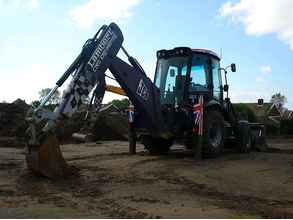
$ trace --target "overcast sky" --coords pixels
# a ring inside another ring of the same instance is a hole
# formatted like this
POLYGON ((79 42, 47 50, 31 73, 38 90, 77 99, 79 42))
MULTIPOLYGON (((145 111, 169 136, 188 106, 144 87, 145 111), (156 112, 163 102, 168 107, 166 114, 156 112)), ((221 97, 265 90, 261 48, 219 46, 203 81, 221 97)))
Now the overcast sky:
MULTIPOLYGON (((24 99, 28 102, 38 99, 38 92, 43 88, 54 86, 57 79, 63 73, 80 51, 83 43, 95 33, 101 25, 114 21, 120 25, 125 38, 124 45, 132 55, 139 60, 149 76, 153 78, 155 67, 155 52, 160 49, 168 49, 178 46, 188 46, 194 48, 205 48, 213 50, 218 53, 222 50, 222 67, 234 62, 237 66, 237 72, 228 75, 232 102, 256 102, 258 98, 263 98, 268 101, 273 93, 280 92, 286 96, 288 100, 287 107, 293 108, 293 76, 292 72, 293 58, 293 0, 237 0, 233 1, 171 0, 81 0, 72 1, 42 0, 0 0, 0 101, 12 101, 18 98, 24 99)), ((107 94, 105 99, 106 103, 113 98, 123 98, 119 96, 107 94)))

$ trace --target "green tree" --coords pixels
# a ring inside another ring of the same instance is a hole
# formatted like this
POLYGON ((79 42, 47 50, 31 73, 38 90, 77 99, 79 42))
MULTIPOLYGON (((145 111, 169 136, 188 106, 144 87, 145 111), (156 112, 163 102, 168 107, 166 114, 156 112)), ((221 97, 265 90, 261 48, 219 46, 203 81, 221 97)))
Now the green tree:
MULTIPOLYGON (((48 101, 48 104, 51 105, 55 105, 59 103, 61 99, 61 95, 59 91, 60 90, 56 90, 54 94, 52 96, 48 101)), ((44 88, 46 89, 42 89, 39 93, 40 101, 45 97, 48 95, 51 90, 51 88, 44 88)))
POLYGON ((242 119, 246 119, 250 122, 256 122, 257 120, 256 116, 254 112, 247 104, 243 103, 239 103, 237 104, 233 104, 233 108, 235 112, 238 116, 239 117, 242 119))
POLYGON ((40 105, 40 101, 38 100, 34 101, 33 102, 32 100, 31 105, 36 108, 37 107, 40 105))
POLYGON ((281 134, 289 135, 293 135, 293 119, 289 120, 282 120, 281 123, 281 134))
POLYGON ((108 103, 112 103, 113 104, 120 109, 123 109, 128 108, 130 102, 129 101, 127 98, 125 98, 121 100, 115 99, 108 103))
POLYGON ((273 95, 272 94, 271 101, 271 102, 275 104, 279 110, 283 110, 284 106, 284 105, 287 101, 287 98, 279 92, 280 93, 277 93, 273 95))

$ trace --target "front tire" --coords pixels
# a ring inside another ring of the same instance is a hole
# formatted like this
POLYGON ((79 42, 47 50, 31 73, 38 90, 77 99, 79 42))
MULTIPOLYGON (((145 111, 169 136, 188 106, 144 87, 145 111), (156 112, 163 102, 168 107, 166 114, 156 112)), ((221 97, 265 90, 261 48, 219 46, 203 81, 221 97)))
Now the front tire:
POLYGON ((204 123, 203 150, 203 156, 207 158, 216 157, 221 153, 223 148, 224 142, 224 119, 221 113, 217 110, 208 110, 204 116, 204 123))

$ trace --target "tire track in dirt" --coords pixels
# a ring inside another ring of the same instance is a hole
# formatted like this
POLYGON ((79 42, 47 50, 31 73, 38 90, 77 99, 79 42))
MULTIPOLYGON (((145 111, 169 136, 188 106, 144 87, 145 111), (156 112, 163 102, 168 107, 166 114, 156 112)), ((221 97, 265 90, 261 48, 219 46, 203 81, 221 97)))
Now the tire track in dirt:
MULTIPOLYGON (((79 157, 74 157, 66 160, 75 163, 80 170, 80 175, 64 180, 53 181, 43 178, 39 178, 32 176, 26 172, 18 178, 16 190, 3 189, 2 196, 0 190, 0 197, 11 196, 16 201, 23 196, 27 196, 41 204, 51 203, 59 207, 70 207, 84 212, 101 213, 106 216, 112 218, 149 218, 153 217, 146 213, 129 206, 118 200, 107 197, 108 191, 111 186, 128 185, 138 185, 143 187, 144 185, 155 184, 158 180, 162 180, 168 183, 180 186, 180 191, 173 188, 168 190, 173 190, 177 193, 183 193, 196 195, 208 200, 208 202, 216 206, 228 209, 240 211, 246 213, 258 214, 263 217, 276 218, 293 218, 292 213, 287 212, 286 208, 293 208, 293 201, 289 201, 267 200, 262 198, 219 192, 216 188, 212 188, 204 184, 200 184, 185 177, 182 177, 171 170, 180 164, 192 164, 192 157, 183 154, 177 155, 172 154, 167 156, 157 157, 142 158, 142 160, 129 162, 126 167, 125 172, 120 176, 115 168, 108 169, 85 164, 84 161, 89 161, 99 158, 99 161, 120 159, 129 155, 127 151, 122 153, 99 154, 79 157), (143 167, 148 165, 149 163, 160 162, 158 170, 152 170, 146 173, 143 167), (180 161, 175 158, 187 158, 188 160, 180 161), (142 166, 142 173, 137 170, 142 166)), ((134 202, 165 204, 163 200, 145 197, 133 196, 119 197, 116 199, 125 199, 134 202)), ((20 165, 12 164, 7 166, 7 169, 14 168, 20 165)), ((232 156, 235 160, 244 158, 244 156, 232 156)), ((198 162, 198 165, 204 165, 210 161, 198 162)), ((231 160, 230 155, 223 160, 231 160)), ((245 156, 249 158, 254 156, 245 156)))
POLYGON ((130 154, 127 152, 124 152, 120 153, 116 153, 102 154, 98 154, 85 156, 81 156, 73 157, 66 159, 66 161, 70 161, 68 162, 79 160, 85 160, 90 159, 101 158, 102 160, 106 157, 107 158, 111 157, 111 159, 115 159, 115 155, 116 156, 120 158, 122 156, 127 156, 130 154))
POLYGON ((270 147, 270 149, 269 147, 265 153, 270 153, 285 154, 293 154, 293 149, 286 149, 274 148, 270 147))
MULTIPOLYGON (((82 174, 81 176, 65 180, 56 180, 54 181, 39 177, 35 177, 28 173, 24 173, 21 177, 18 178, 16 196, 29 196, 32 200, 36 201, 40 204, 53 204, 59 207, 68 207, 76 209, 81 209, 81 211, 89 210, 92 213, 101 214, 111 218, 144 218, 151 217, 146 213, 142 212, 126 205, 118 203, 113 200, 104 197, 105 191, 98 186, 108 183, 118 183, 125 182, 124 178, 113 176, 109 170, 107 169, 95 167, 89 167, 83 166, 80 171, 86 170, 91 172, 87 175, 95 178, 88 179, 82 174)), ((132 180, 127 180, 127 182, 133 182, 133 178, 132 180)))
MULTIPOLYGON (((172 167, 176 169, 176 165, 165 164, 164 166, 160 166, 160 171, 151 171, 146 174, 154 176, 153 182, 156 182, 158 180, 163 180, 170 184, 180 185, 183 189, 188 194, 192 193, 198 196, 209 199, 212 204, 222 208, 226 208, 234 210, 243 211, 249 214, 255 214, 260 215, 265 218, 293 218, 293 212, 287 212, 286 208, 293 208, 293 200, 282 200, 284 201, 276 200, 270 200, 262 198, 243 195, 237 195, 230 193, 220 192, 216 189, 208 186, 204 184, 200 184, 181 176, 179 176, 174 172, 172 172, 172 167)), ((134 168, 138 168, 138 166, 144 166, 148 164, 156 161, 165 160, 165 158, 160 157, 158 158, 152 158, 139 161, 135 163, 130 166, 131 173, 139 180, 139 175, 135 173, 134 168)))
POLYGON ((3 170, 8 170, 19 167, 23 164, 23 161, 15 162, 16 161, 12 161, 10 162, 6 162, 0 163, 0 169, 3 170))
MULTIPOLYGON (((183 177, 178 176, 174 173, 167 172, 163 171, 164 172, 152 172, 153 175, 160 179, 172 184, 177 184, 183 187, 183 190, 187 193, 192 193, 198 196, 205 198, 211 199, 211 203, 219 207, 226 208, 234 210, 243 211, 249 214, 256 214, 260 215, 265 218, 293 218, 293 212, 287 212, 286 208, 293 208, 293 201, 289 201, 285 200, 281 201, 277 200, 270 200, 262 198, 243 195, 237 195, 218 191, 214 188, 208 186, 204 184, 200 184, 183 177)), ((182 190, 179 191, 182 193, 182 190)))

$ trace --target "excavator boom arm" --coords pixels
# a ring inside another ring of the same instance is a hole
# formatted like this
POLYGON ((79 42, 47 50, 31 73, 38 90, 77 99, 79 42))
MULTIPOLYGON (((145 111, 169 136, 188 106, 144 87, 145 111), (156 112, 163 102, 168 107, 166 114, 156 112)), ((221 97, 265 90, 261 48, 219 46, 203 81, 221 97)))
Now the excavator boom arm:
POLYGON ((140 69, 134 67, 125 62, 118 57, 115 57, 109 68, 109 69, 129 98, 132 103, 138 111, 140 113, 144 115, 145 121, 145 126, 153 136, 160 136, 167 132, 163 119, 160 102, 160 93, 158 89, 151 80, 151 79, 146 76, 144 72, 140 71, 140 69))
POLYGON ((127 96, 123 89, 119 87, 111 85, 106 85, 106 91, 111 92, 115 94, 121 95, 123 96, 127 96))
POLYGON ((123 38, 122 32, 114 22, 108 26, 104 25, 91 39, 87 40, 80 54, 69 68, 61 77, 56 84, 56 86, 42 102, 40 106, 29 113, 27 119, 29 122, 29 128, 27 129, 28 139, 27 152, 26 157, 29 169, 38 174, 50 177, 62 176, 68 172, 68 167, 63 158, 55 135, 59 122, 72 116, 79 108, 95 86, 94 97, 94 102, 99 105, 102 102, 105 90, 113 91, 122 95, 127 95, 138 111, 145 116, 146 126, 153 136, 159 136, 166 131, 162 116, 159 91, 145 73, 135 58, 131 57, 122 46, 123 38), (43 108, 46 103, 57 88, 61 86, 73 73, 73 77, 67 89, 64 93, 61 103, 57 106, 54 112, 50 112, 43 108), (120 85, 122 89, 118 89, 110 86, 106 86, 105 79, 105 72, 109 69, 120 85), (121 48, 128 58, 129 64, 117 57, 117 54, 121 48), (44 127, 40 127, 43 121, 47 122, 44 127))

